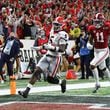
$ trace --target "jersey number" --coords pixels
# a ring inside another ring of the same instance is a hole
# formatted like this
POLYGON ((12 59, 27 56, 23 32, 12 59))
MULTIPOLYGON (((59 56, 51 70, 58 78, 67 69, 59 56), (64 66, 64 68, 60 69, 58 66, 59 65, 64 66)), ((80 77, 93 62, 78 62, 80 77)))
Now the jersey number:
POLYGON ((96 33, 97 42, 104 42, 104 39, 103 32, 99 33, 96 33))

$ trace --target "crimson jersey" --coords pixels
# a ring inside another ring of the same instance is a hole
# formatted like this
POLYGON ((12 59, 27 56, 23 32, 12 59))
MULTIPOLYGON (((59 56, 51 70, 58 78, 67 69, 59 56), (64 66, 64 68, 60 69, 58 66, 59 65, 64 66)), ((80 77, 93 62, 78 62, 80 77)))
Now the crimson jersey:
POLYGON ((106 21, 102 27, 98 29, 93 25, 92 25, 88 27, 88 31, 91 35, 93 37, 94 43, 94 47, 97 49, 101 49, 109 47, 108 46, 108 40, 110 33, 110 23, 107 22, 106 21))

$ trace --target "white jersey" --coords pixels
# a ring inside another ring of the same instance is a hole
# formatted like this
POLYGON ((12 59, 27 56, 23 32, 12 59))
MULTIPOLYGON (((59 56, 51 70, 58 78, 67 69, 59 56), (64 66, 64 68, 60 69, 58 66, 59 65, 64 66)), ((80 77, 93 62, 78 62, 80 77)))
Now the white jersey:
MULTIPOLYGON (((40 60, 37 65, 38 66, 42 69, 43 72, 44 70, 44 74, 50 75, 50 76, 54 77, 57 73, 61 60, 61 54, 63 54, 57 51, 54 51, 48 50, 46 54, 46 55, 43 56, 40 60)), ((54 34, 50 34, 50 38, 48 44, 49 45, 56 46, 54 47, 61 45, 61 44, 65 44, 66 45, 69 38, 67 33, 65 31, 61 31, 59 32, 54 34)))
MULTIPOLYGON (((50 38, 48 42, 48 44, 51 44, 53 46, 58 46, 62 44, 65 44, 66 45, 69 38, 69 35, 64 31, 59 31, 58 33, 54 33, 50 34, 50 38)), ((49 50, 48 49, 47 54, 54 56, 60 55, 62 53, 58 52, 49 50)))

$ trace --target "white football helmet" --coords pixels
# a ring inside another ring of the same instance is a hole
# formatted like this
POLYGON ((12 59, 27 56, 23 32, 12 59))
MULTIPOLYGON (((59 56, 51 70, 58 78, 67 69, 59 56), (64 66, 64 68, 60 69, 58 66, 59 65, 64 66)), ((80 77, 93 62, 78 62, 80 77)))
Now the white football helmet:
POLYGON ((96 28, 101 28, 103 26, 105 19, 104 15, 100 13, 97 13, 94 18, 93 20, 93 24, 94 24, 96 28))
POLYGON ((53 22, 53 27, 54 31, 58 31, 62 30, 62 27, 64 23, 64 18, 60 16, 56 18, 55 19, 53 22))

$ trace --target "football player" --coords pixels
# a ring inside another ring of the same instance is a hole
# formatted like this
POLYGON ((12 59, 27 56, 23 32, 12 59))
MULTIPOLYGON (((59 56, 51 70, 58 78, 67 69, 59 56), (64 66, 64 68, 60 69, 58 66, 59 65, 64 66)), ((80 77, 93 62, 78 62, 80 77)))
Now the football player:
POLYGON ((91 36, 90 36, 88 44, 87 42, 87 46, 90 50, 91 49, 93 48, 93 44, 94 46, 94 57, 92 61, 90 63, 90 67, 94 75, 95 81, 96 81, 95 90, 94 89, 93 93, 96 93, 99 88, 100 88, 100 84, 99 79, 97 67, 98 66, 103 73, 108 75, 109 79, 110 77, 110 73, 107 67, 106 66, 105 60, 106 60, 109 55, 108 40, 110 33, 110 23, 106 22, 105 18, 102 13, 97 13, 95 16, 94 20, 93 18, 93 25, 91 25, 88 27, 88 31, 91 36))
POLYGON ((66 90, 66 81, 65 79, 61 80, 56 77, 56 75, 58 70, 59 64, 60 66, 61 57, 62 53, 66 50, 67 46, 67 42, 69 38, 67 33, 66 32, 62 30, 62 25, 63 27, 64 19, 60 16, 56 18, 54 22, 53 20, 52 26, 53 24, 52 29, 50 33, 50 37, 49 40, 47 44, 45 44, 38 49, 37 47, 34 47, 34 49, 38 50, 42 48, 47 50, 47 53, 42 57, 38 63, 34 72, 25 90, 23 91, 18 91, 18 94, 25 98, 27 98, 28 95, 30 90, 37 80, 38 78, 38 74, 43 73, 48 74, 46 75, 47 77, 47 81, 50 83, 55 84, 59 84, 61 87, 61 91, 63 94, 66 90))

